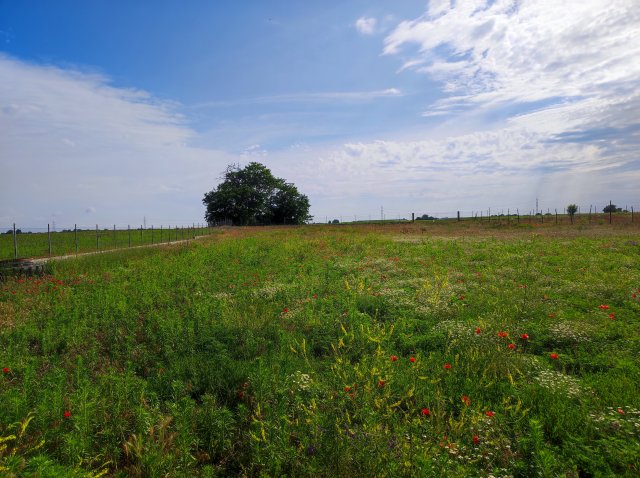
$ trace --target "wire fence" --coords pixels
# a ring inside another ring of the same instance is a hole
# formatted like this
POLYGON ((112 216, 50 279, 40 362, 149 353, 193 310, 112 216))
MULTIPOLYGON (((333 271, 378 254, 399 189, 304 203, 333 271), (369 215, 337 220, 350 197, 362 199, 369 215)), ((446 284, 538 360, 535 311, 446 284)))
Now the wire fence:
POLYGON ((602 222, 619 223, 639 221, 638 214, 640 207, 636 205, 618 207, 611 202, 607 204, 593 205, 577 205, 574 213, 570 214, 566 207, 560 208, 538 208, 534 209, 514 207, 489 207, 484 209, 443 211, 424 211, 421 207, 419 212, 411 212, 382 208, 376 213, 371 213, 359 211, 348 212, 343 210, 340 214, 316 214, 313 222, 317 224, 341 223, 386 222, 421 220, 455 220, 466 221, 470 220, 485 221, 495 221, 535 223, 552 223, 562 224, 576 222, 580 223, 597 221, 602 222))
POLYGON ((0 234, 0 260, 26 258, 35 258, 50 257, 111 250, 151 245, 168 244, 178 241, 186 241, 214 233, 216 226, 224 225, 193 224, 185 226, 168 226, 131 228, 130 226, 118 228, 114 225, 106 228, 96 225, 92 228, 75 226, 55 232, 48 223, 47 228, 29 227, 20 228, 14 224, 9 228, 5 228, 4 233, 0 234))

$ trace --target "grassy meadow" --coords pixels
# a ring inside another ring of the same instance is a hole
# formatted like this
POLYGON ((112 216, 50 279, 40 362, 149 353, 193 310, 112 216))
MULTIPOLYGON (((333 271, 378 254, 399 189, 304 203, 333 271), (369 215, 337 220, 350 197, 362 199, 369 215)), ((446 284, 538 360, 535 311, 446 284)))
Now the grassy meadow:
MULTIPOLYGON (((171 228, 141 228, 128 230, 124 229, 101 229, 95 230, 80 229, 75 232, 71 230, 51 232, 51 255, 56 256, 101 251, 186 240, 203 235, 215 233, 215 229, 204 227, 177 227, 171 228)), ((46 257, 49 255, 49 238, 45 228, 45 232, 29 233, 16 234, 18 258, 46 257)), ((13 234, 0 234, 0 259, 11 259, 15 257, 14 241, 13 234)))
POLYGON ((553 225, 437 221, 423 224, 233 228, 200 240, 171 247, 126 250, 54 262, 45 277, 12 278, 0 284, 0 471, 3 476, 74 477, 97 476, 173 477, 255 476, 584 477, 640 476, 640 230, 637 223, 553 225))

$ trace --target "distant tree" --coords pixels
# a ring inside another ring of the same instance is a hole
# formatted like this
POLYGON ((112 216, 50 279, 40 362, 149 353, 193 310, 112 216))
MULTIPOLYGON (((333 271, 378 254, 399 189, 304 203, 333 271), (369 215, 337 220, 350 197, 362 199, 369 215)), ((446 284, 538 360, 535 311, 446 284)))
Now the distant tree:
POLYGON ((603 212, 606 213, 612 212, 613 213, 618 212, 622 212, 622 209, 617 207, 615 204, 612 204, 608 205, 603 208, 603 212))
POLYGON ((436 218, 431 216, 427 214, 424 214, 416 219, 421 220, 435 220, 436 218))
POLYGON ((335 220, 331 221, 333 224, 338 224, 341 222, 337 219, 333 219, 335 220))
POLYGON ((569 214, 571 221, 572 223, 574 214, 578 211, 578 206, 574 204, 569 204, 566 209, 568 214, 569 214))
POLYGON ((206 207, 205 219, 210 223, 230 220, 236 225, 297 224, 302 224, 310 220, 309 209, 310 205, 307 196, 300 194, 294 185, 274 176, 268 168, 258 162, 253 162, 242 168, 238 165, 229 165, 223 174, 222 182, 214 189, 204 195, 203 203, 206 207))

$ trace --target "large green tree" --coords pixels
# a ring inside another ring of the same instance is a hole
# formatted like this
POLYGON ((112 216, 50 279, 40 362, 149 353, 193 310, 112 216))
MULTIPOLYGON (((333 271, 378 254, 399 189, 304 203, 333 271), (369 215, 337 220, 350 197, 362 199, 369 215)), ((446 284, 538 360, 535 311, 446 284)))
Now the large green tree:
POLYGON ((268 168, 258 162, 253 162, 242 168, 238 165, 229 165, 223 174, 222 182, 214 189, 204 195, 203 203, 206 207, 205 219, 210 223, 231 220, 234 225, 295 224, 302 224, 311 219, 309 212, 309 201, 306 195, 301 194, 294 185, 274 176, 268 168))

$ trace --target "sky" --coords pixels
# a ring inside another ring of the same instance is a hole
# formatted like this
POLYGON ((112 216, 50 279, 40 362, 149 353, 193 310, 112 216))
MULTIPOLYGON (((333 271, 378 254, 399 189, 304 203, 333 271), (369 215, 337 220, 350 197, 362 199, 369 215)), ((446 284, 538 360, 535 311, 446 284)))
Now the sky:
POLYGON ((79 225, 170 225, 204 222, 203 194, 217 186, 227 165, 259 161, 307 195, 316 221, 410 217, 412 212, 442 217, 514 210, 524 213, 560 209, 571 203, 600 210, 609 202, 640 210, 640 8, 636 0, 444 0, 412 1, 325 0, 321 2, 120 0, 67 1, 0 0, 0 229, 15 223, 24 228, 79 225))

